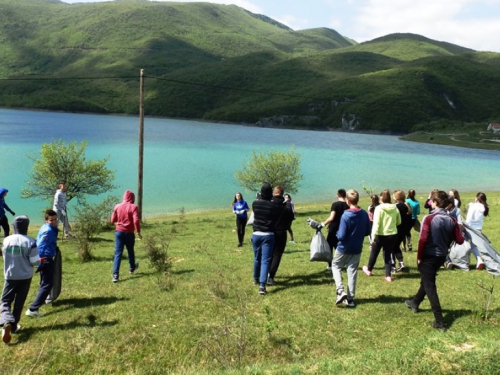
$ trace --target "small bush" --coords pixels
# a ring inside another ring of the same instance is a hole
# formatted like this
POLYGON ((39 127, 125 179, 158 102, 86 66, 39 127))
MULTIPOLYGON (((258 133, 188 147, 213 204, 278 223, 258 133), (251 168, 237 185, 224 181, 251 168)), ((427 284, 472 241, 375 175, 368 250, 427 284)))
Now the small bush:
POLYGON ((168 237, 164 234, 160 235, 148 235, 144 240, 146 252, 151 265, 154 269, 158 279, 158 284, 161 290, 167 290, 172 287, 172 283, 170 279, 170 273, 172 266, 172 261, 168 254, 168 250, 172 237, 168 237))
POLYGON ((76 209, 76 214, 75 218, 76 222, 74 229, 78 245, 78 254, 80 259, 84 262, 92 260, 91 252, 94 245, 93 241, 106 227, 110 225, 109 221, 110 213, 115 205, 118 201, 118 197, 107 197, 105 200, 98 204, 93 205, 85 203, 80 204, 76 209))

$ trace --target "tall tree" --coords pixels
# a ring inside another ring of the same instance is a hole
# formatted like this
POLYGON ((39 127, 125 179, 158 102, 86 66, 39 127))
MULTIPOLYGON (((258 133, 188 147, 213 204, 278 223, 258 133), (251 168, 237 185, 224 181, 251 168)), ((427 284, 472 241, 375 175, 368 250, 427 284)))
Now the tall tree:
POLYGON ((115 188, 113 184, 115 171, 108 169, 106 165, 109 157, 98 160, 87 160, 85 154, 88 141, 64 143, 61 139, 51 143, 44 143, 41 147, 40 154, 33 154, 27 155, 34 163, 27 182, 29 187, 22 190, 21 194, 22 198, 32 198, 52 200, 59 180, 65 180, 67 185, 66 195, 68 202, 74 198, 80 201, 84 201, 86 195, 99 195, 115 188))
POLYGON ((303 176, 300 173, 300 154, 297 154, 293 146, 286 152, 273 150, 260 153, 253 151, 251 157, 244 165, 242 170, 235 173, 235 177, 238 179, 241 186, 251 191, 258 191, 264 181, 268 181, 273 186, 281 185, 287 193, 296 193, 299 187, 299 183, 303 176))

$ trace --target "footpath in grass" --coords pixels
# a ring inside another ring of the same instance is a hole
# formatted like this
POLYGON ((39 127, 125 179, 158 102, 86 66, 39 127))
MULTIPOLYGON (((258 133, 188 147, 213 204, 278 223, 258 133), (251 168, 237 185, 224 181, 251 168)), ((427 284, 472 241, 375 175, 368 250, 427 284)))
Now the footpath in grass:
MULTIPOLYGON (((143 229, 144 240, 136 242, 136 254, 141 268, 133 275, 128 274, 127 259, 122 260, 120 283, 111 283, 114 233, 111 229, 96 239, 92 262, 82 263, 77 256, 77 240, 60 241, 63 258, 63 288, 59 300, 41 308, 46 317, 34 319, 22 316, 22 331, 14 336, 10 344, 1 346, 2 359, 1 372, 7 374, 227 374, 326 374, 330 373, 421 374, 500 374, 500 360, 498 279, 484 271, 443 270, 439 272, 437 286, 449 331, 441 332, 430 327, 433 316, 427 299, 421 306, 422 311, 415 315, 403 302, 415 293, 419 285, 415 251, 403 253, 410 272, 396 274, 392 283, 384 281, 383 262, 381 255, 371 278, 359 271, 355 308, 335 307, 335 285, 324 263, 309 262, 309 245, 314 232, 305 222, 307 218, 327 219, 331 202, 306 205, 296 204, 297 218, 293 224, 296 243, 288 245, 276 278, 276 285, 268 288, 268 295, 260 296, 252 282, 252 252, 249 229, 242 248, 238 247, 234 218, 230 210, 171 216, 146 222, 143 229), (165 238, 172 266, 168 276, 156 274, 145 252, 147 237, 165 238)), ((500 250, 500 235, 498 230, 500 193, 489 193, 490 213, 483 230, 500 250)), ((35 275, 26 306, 35 296, 39 277, 35 275)), ((366 264, 369 253, 366 240, 361 263, 366 264)), ((473 194, 465 194, 463 204, 472 201, 473 194)), ((36 236, 37 228, 31 228, 30 235, 36 236)), ((365 197, 360 206, 365 207, 369 204, 365 197)), ((418 242, 414 231, 413 246, 418 242)))

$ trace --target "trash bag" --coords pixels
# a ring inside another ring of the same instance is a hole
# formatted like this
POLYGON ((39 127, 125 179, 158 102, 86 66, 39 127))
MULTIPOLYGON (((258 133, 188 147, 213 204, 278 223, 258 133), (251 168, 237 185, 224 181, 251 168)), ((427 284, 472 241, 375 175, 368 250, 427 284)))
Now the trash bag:
POLYGON ((471 244, 465 240, 463 244, 459 245, 455 243, 450 249, 449 256, 449 261, 456 267, 464 271, 469 271, 470 258, 471 250, 471 244))
POLYGON ((310 246, 310 261, 328 262, 332 262, 332 252, 330 249, 329 245, 326 240, 321 231, 317 231, 313 237, 310 246))
POLYGON ((246 224, 247 226, 249 225, 253 225, 254 221, 254 212, 252 211, 246 224))

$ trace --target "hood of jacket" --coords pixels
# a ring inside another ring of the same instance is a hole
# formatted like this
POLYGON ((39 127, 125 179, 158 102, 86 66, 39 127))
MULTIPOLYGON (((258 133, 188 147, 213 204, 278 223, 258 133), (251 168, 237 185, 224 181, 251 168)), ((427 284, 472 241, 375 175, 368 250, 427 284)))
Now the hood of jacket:
POLYGON ((2 187, 1 189, 0 187, 0 197, 4 197, 3 196, 7 191, 8 193, 8 189, 2 187))
POLYGON ((266 200, 271 200, 273 196, 272 193, 272 187, 269 182, 264 182, 264 183, 261 188, 261 199, 266 200))
POLYGON ((26 216, 19 216, 14 219, 13 225, 14 233, 17 234, 27 235, 29 223, 29 218, 26 216))
POLYGON ((123 196, 123 202, 132 203, 132 205, 135 201, 135 195, 132 191, 128 190, 126 190, 123 196))
POLYGON ((381 210, 389 214, 394 214, 395 211, 398 211, 396 204, 388 203, 382 203, 377 207, 380 207, 380 211, 381 210))

